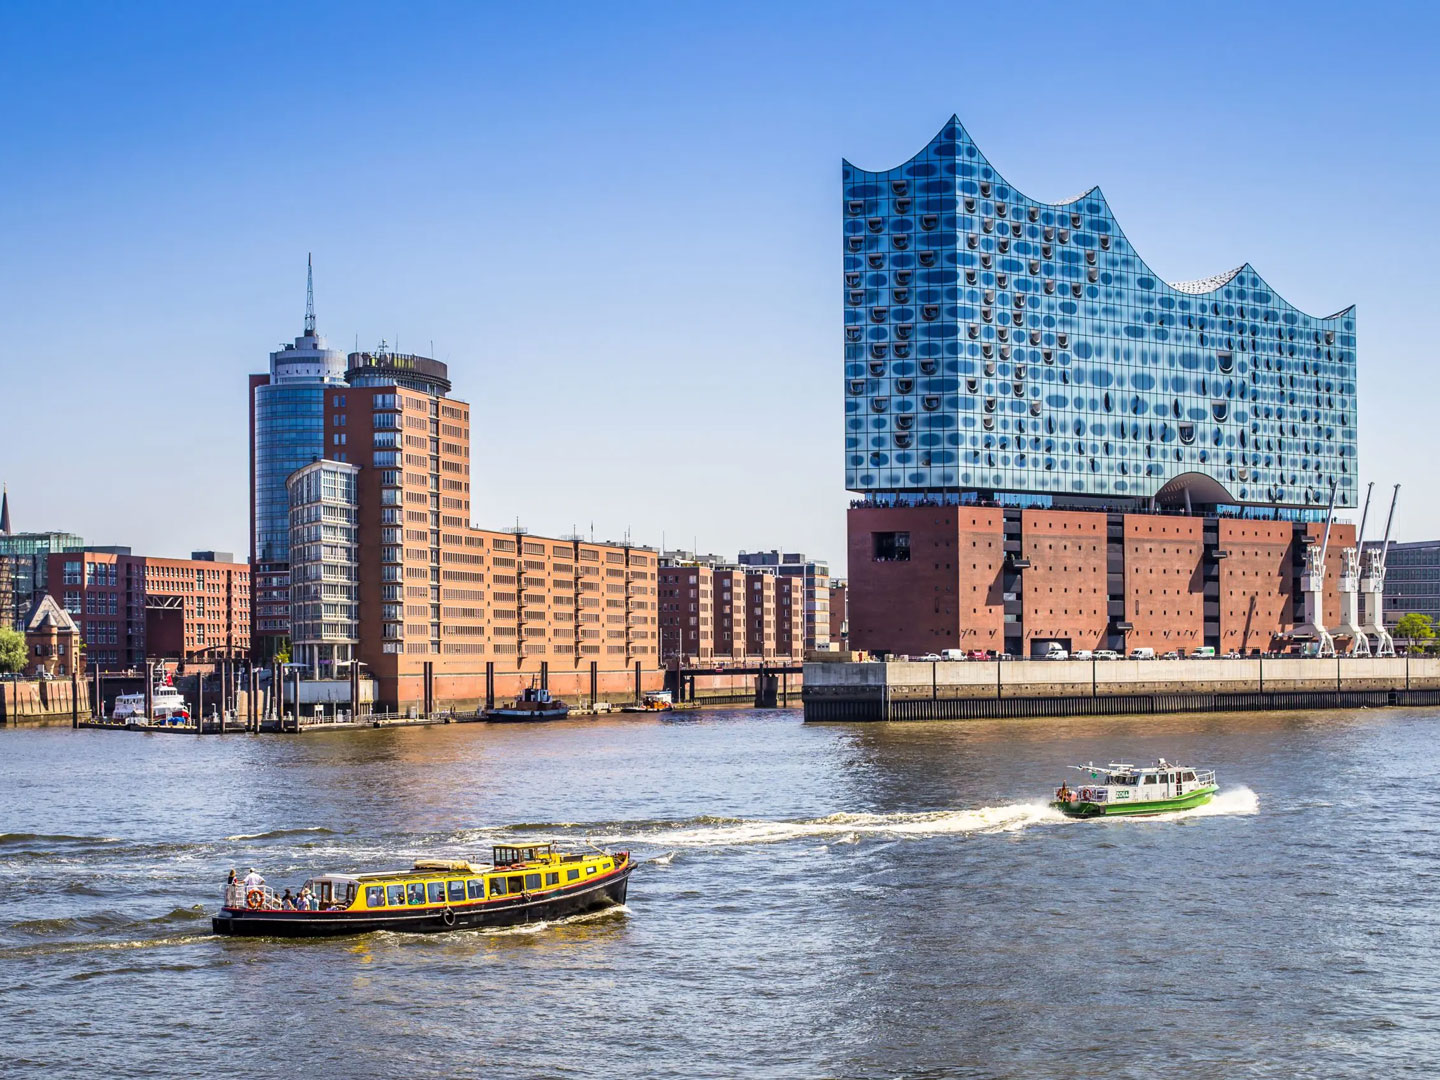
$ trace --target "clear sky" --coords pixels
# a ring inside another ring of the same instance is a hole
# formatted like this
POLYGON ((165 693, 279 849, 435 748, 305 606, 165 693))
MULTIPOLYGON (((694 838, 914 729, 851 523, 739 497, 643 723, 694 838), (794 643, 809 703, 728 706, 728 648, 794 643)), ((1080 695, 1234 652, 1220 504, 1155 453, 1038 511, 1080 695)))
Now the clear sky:
POLYGON ((457 396, 472 403, 473 517, 478 525, 583 532, 723 552, 781 546, 844 562, 840 159, 882 169, 908 159, 955 112, 996 167, 1029 196, 1062 200, 1098 182, 1140 253, 1167 280, 1198 278, 1249 261, 1286 298, 1316 315, 1358 304, 1361 480, 1403 484, 1399 536, 1440 537, 1434 466, 1439 20, 1432 4, 1251 3, 1237 4, 372 4, 6 4, 0 8, 0 314, 6 337, 0 365, 0 467, 17 529, 62 528, 155 555, 248 547, 246 375, 302 328, 305 254, 314 251, 319 329, 345 350, 388 342, 447 361, 457 396))

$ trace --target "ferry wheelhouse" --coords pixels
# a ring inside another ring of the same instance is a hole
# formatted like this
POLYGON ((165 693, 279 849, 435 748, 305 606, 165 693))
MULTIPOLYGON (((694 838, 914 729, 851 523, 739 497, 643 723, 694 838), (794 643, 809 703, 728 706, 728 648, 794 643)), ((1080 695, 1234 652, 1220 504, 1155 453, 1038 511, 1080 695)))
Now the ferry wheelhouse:
POLYGON ((1075 787, 1062 782, 1051 805, 1072 817, 1154 814, 1194 808, 1210 801, 1217 790, 1214 771, 1172 764, 1162 758, 1152 765, 1141 767, 1126 763, 1111 763, 1103 767, 1092 763, 1070 767, 1081 772, 1082 777, 1075 787))
POLYGON ((628 852, 561 853, 553 843, 494 847, 490 865, 474 865, 466 861, 418 860, 411 869, 365 874, 322 873, 306 881, 297 895, 308 895, 315 909, 291 910, 269 885, 248 889, 242 884, 226 886, 223 909, 211 919, 214 933, 250 936, 305 937, 349 935, 383 930, 416 933, 499 927, 551 920, 624 903, 633 863, 628 852))

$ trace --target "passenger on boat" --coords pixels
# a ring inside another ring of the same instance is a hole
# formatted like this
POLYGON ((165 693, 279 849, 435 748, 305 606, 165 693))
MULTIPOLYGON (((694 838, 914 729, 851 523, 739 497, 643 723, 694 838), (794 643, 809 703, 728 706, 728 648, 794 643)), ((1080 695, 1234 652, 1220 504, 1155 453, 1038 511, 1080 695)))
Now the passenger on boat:
POLYGON ((235 886, 237 883, 237 871, 233 868, 229 870, 226 884, 227 888, 235 886))
POLYGON ((287 888, 284 893, 281 902, 281 906, 282 910, 295 910, 295 905, 291 890, 287 888))
POLYGON ((264 879, 252 865, 244 881, 244 885, 247 892, 252 889, 259 889, 264 887, 264 879))

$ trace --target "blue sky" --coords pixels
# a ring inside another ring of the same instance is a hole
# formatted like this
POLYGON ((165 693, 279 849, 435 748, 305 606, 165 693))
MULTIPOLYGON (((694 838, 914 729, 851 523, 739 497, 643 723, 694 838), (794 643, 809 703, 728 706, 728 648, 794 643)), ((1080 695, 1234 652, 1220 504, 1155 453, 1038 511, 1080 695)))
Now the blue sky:
POLYGON ((1437 16, 1426 4, 806 4, 709 5, 68 5, 10 3, 0 10, 0 194, 3 438, 0 463, 18 529, 62 528, 152 554, 248 547, 246 375, 302 328, 305 253, 314 251, 320 329, 345 350, 386 340, 449 362, 456 396, 472 402, 475 522, 659 541, 723 552, 781 546, 844 562, 839 169, 842 157, 873 169, 904 161, 955 112, 994 164, 1027 195, 1061 200, 1098 182, 1140 253, 1167 280, 1198 278, 1249 261, 1290 301, 1318 315, 1358 304, 1361 479, 1405 484, 1398 520, 1402 539, 1440 536, 1427 444, 1434 429, 1433 307, 1436 288, 1437 16))

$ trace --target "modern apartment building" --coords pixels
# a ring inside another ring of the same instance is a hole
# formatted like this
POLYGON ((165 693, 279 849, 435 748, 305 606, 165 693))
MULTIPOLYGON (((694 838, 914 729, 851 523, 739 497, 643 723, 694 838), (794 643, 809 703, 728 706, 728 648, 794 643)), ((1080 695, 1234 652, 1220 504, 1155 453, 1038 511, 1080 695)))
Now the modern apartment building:
MULTIPOLYGON (((1390 543, 1387 554, 1384 587, 1385 624, 1391 627, 1405 614, 1416 613, 1428 616, 1440 627, 1440 541, 1420 541, 1405 543, 1390 543)), ((1366 542, 1365 548, 1380 547, 1380 543, 1366 542)))
POLYGON ((12 532, 8 490, 0 494, 0 627, 22 630, 35 603, 48 589, 48 558, 51 553, 79 549, 84 543, 80 536, 61 531, 39 532, 12 532))
POLYGON ((803 584, 805 611, 805 648, 810 651, 830 651, 829 574, 828 564, 803 554, 772 550, 767 552, 740 552, 737 560, 741 566, 768 568, 778 576, 799 578, 803 584))
POLYGON ((289 531, 290 521, 287 480, 294 471, 326 455, 324 400, 328 388, 344 385, 346 354, 329 347, 324 337, 318 334, 313 302, 313 285, 307 270, 307 304, 302 335, 269 355, 269 373, 250 375, 250 454, 251 560, 255 593, 253 638, 257 659, 268 660, 290 633, 289 531))
POLYGON ((107 670, 143 668, 147 658, 203 662, 226 658, 243 658, 250 654, 251 598, 250 568, 227 552, 194 552, 189 560, 132 555, 129 548, 115 547, 55 553, 48 556, 50 589, 79 627, 89 667, 107 670))
POLYGON ((773 569, 720 564, 712 557, 695 558, 690 552, 666 552, 658 573, 658 604, 662 662, 688 663, 786 661, 802 661, 805 649, 805 607, 803 578, 777 575, 773 569))
MULTIPOLYGON (((1069 648, 1134 647, 1264 650, 1282 646, 1298 621, 1299 574, 1334 491, 1340 508, 1357 505, 1355 309, 1315 318, 1284 302, 1248 264, 1209 278, 1166 285, 1131 248, 1098 187, 1061 204, 1038 201, 1019 193, 991 166, 955 118, 913 159, 882 172, 843 165, 842 206, 846 486, 860 496, 849 513, 849 599, 852 648, 921 653, 948 647, 986 648, 1025 656, 1056 641, 1069 648)), ((1354 527, 1340 524, 1327 553, 1330 614, 1341 549, 1355 545, 1354 527)))
POLYGON ((287 484, 290 502, 290 606, 292 661, 304 664, 320 678, 334 678, 347 674, 359 641, 358 600, 358 465, 322 459, 292 473, 287 484))

